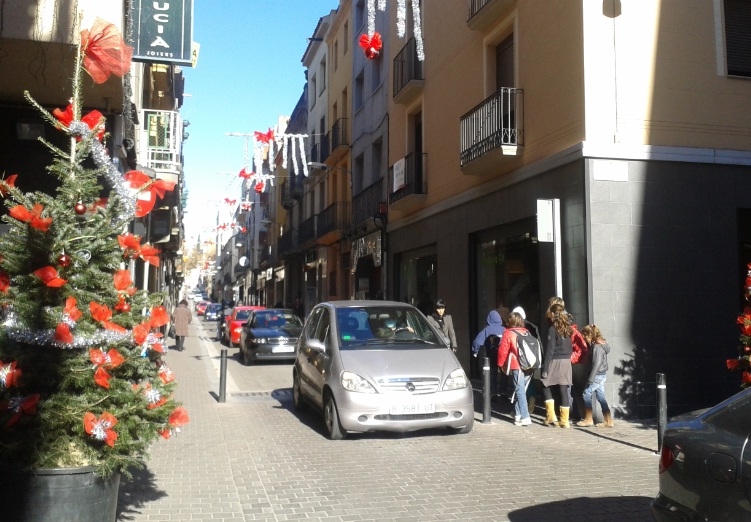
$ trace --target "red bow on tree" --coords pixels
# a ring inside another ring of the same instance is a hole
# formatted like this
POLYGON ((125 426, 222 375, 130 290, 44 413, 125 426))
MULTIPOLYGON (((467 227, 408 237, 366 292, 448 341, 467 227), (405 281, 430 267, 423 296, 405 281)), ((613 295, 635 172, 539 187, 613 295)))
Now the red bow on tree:
POLYGON ((269 130, 265 133, 259 131, 255 131, 254 133, 256 141, 262 142, 267 144, 274 139, 274 135, 273 130, 269 128, 269 130))
POLYGON ((175 408, 168 418, 169 429, 162 430, 161 436, 166 439, 170 438, 173 432, 180 432, 180 427, 188 423, 189 419, 187 412, 182 406, 175 408))
POLYGON ((10 286, 10 278, 8 274, 4 271, 0 269, 0 292, 7 293, 8 293, 10 286))
POLYGON ((96 440, 103 441, 113 448, 118 436, 116 432, 112 429, 118 422, 116 418, 110 412, 104 412, 99 419, 92 412, 87 412, 84 416, 84 428, 86 433, 96 440))
POLYGON ((28 223, 31 227, 43 232, 47 232, 53 221, 52 217, 42 218, 41 215, 44 210, 44 206, 38 203, 33 206, 31 211, 30 211, 22 205, 17 205, 9 209, 9 214, 14 218, 22 222, 28 223))
POLYGON ((383 46, 381 34, 375 31, 372 36, 367 34, 362 34, 359 39, 359 45, 364 51, 365 57, 370 60, 373 60, 378 57, 383 46))
POLYGON ((148 263, 154 266, 159 266, 159 256, 160 250, 147 244, 141 246, 140 241, 140 237, 129 233, 124 235, 118 236, 118 242, 124 253, 124 257, 133 259, 139 257, 148 263))
MULTIPOLYGON (((101 112, 94 110, 81 118, 81 121, 85 123, 92 131, 100 126, 98 133, 97 131, 96 139, 101 141, 105 132, 104 125, 99 126, 104 117, 101 112)), ((53 110, 53 116, 61 123, 68 128, 73 120, 73 107, 70 103, 63 112, 57 108, 53 110)))
POLYGON ((160 179, 152 179, 146 174, 140 171, 129 171, 123 176, 131 188, 137 191, 137 196, 135 217, 143 217, 150 213, 155 204, 157 197, 163 198, 167 191, 172 191, 177 183, 160 179))
POLYGON ((21 418, 23 414, 32 415, 36 414, 37 410, 37 406, 40 399, 40 394, 37 393, 27 396, 12 398, 4 403, 6 408, 13 413, 6 423, 6 427, 11 427, 17 423, 21 418))
POLYGON ((18 362, 13 361, 7 364, 0 364, 0 387, 7 389, 16 386, 21 376, 22 371, 16 367, 18 362))
POLYGON ((53 267, 47 266, 36 270, 33 273, 42 280, 43 283, 48 287, 53 288, 57 288, 61 287, 66 284, 67 281, 59 277, 58 271, 53 267))
POLYGON ((0 181, 0 196, 4 197, 8 192, 8 188, 15 188, 15 182, 17 178, 18 174, 13 174, 0 181))
POLYGON ((120 32, 113 24, 97 18, 94 23, 91 30, 81 30, 81 50, 84 55, 83 62, 84 69, 90 74, 96 84, 100 84, 105 82, 111 74, 122 76, 129 71, 133 48, 125 44, 120 32))

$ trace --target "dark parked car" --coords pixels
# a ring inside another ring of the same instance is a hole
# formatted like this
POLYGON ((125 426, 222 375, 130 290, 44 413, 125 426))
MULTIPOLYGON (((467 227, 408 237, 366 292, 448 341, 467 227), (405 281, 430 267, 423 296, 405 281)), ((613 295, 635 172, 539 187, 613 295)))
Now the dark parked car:
POLYGON ((676 521, 751 521, 751 448, 748 441, 751 430, 751 387, 741 392, 712 408, 673 418, 666 427, 659 465, 659 494, 652 502, 652 509, 655 520, 659 522, 676 521))
POLYGON ((243 364, 248 365, 258 360, 295 360, 295 346, 303 326, 301 321, 292 310, 282 309, 269 309, 265 310, 253 311, 246 322, 242 326, 239 347, 239 357, 243 364))
POLYGON ((221 304, 217 303, 210 303, 206 308, 204 314, 204 321, 216 321, 218 318, 222 308, 221 304))
POLYGON ((460 363, 439 332, 432 327, 420 311, 409 304, 385 301, 354 300, 319 303, 308 316, 299 340, 293 373, 293 403, 298 410, 308 404, 321 411, 327 436, 333 440, 345 438, 349 432, 391 431, 402 432, 441 427, 468 434, 473 428, 474 408, 472 387, 460 363))

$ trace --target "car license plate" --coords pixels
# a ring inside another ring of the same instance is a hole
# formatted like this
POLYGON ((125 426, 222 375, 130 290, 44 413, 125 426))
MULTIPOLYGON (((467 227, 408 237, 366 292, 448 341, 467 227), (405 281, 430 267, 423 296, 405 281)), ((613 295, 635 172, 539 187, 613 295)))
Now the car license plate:
POLYGON ((294 352, 294 346, 277 346, 272 348, 272 353, 287 353, 294 352))
POLYGON ((426 403, 424 404, 399 404, 391 405, 390 410, 390 414, 394 415, 417 414, 425 414, 434 413, 435 409, 435 403, 426 403))

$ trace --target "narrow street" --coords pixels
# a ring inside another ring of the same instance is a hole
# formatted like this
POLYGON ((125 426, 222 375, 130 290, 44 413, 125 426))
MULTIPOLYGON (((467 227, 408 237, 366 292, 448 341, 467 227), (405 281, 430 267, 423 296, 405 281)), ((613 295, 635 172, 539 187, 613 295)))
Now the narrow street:
POLYGON ((135 473, 133 482, 123 478, 117 519, 137 521, 176 520, 408 520, 613 521, 650 519, 649 502, 657 490, 656 432, 653 427, 619 421, 613 430, 543 428, 538 416, 531 427, 514 427, 507 417, 495 414, 490 424, 482 424, 479 412, 471 435, 457 435, 434 431, 405 434, 378 433, 350 436, 346 441, 329 441, 324 437, 321 418, 313 412, 294 413, 291 396, 291 363, 268 363, 244 368, 234 356, 238 349, 228 349, 227 402, 217 403, 221 346, 214 341, 213 323, 195 322, 184 352, 170 352, 167 357, 179 383, 178 396, 188 410, 192 420, 176 438, 156 444, 146 469, 135 473))

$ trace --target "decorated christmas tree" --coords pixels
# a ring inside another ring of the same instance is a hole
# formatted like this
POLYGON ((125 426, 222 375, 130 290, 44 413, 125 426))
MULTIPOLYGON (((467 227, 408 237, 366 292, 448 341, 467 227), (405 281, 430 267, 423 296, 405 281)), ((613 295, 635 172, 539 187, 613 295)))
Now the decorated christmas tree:
POLYGON ((163 356, 166 349, 159 332, 170 319, 159 295, 136 289, 132 277, 136 258, 158 266, 159 251, 127 231, 132 219, 148 215, 158 198, 174 188, 174 183, 156 180, 137 170, 122 174, 112 162, 106 149, 105 120, 97 110, 82 114, 83 86, 87 82, 103 83, 111 74, 122 76, 129 70, 132 52, 114 26, 98 19, 90 31, 82 30, 72 85, 72 96, 69 107, 48 111, 37 103, 27 91, 26 97, 56 131, 69 136, 69 147, 64 150, 42 139, 53 158, 46 171, 57 180, 55 193, 24 192, 15 186, 25 173, 3 174, 0 191, 8 211, 2 218, 10 231, 0 236, 0 462, 28 469, 93 466, 103 478, 141 465, 155 439, 168 438, 188 421, 186 411, 171 398, 175 383, 163 356))
MULTIPOLYGON (((747 304, 744 308, 742 314, 738 316, 737 320, 740 330, 740 334, 739 339, 741 344, 738 349, 739 352, 737 358, 728 359, 726 363, 729 370, 741 372, 741 387, 744 388, 751 386, 751 305, 747 304)), ((746 278, 744 282, 744 297, 747 302, 751 301, 751 264, 747 265, 748 270, 746 278)))

